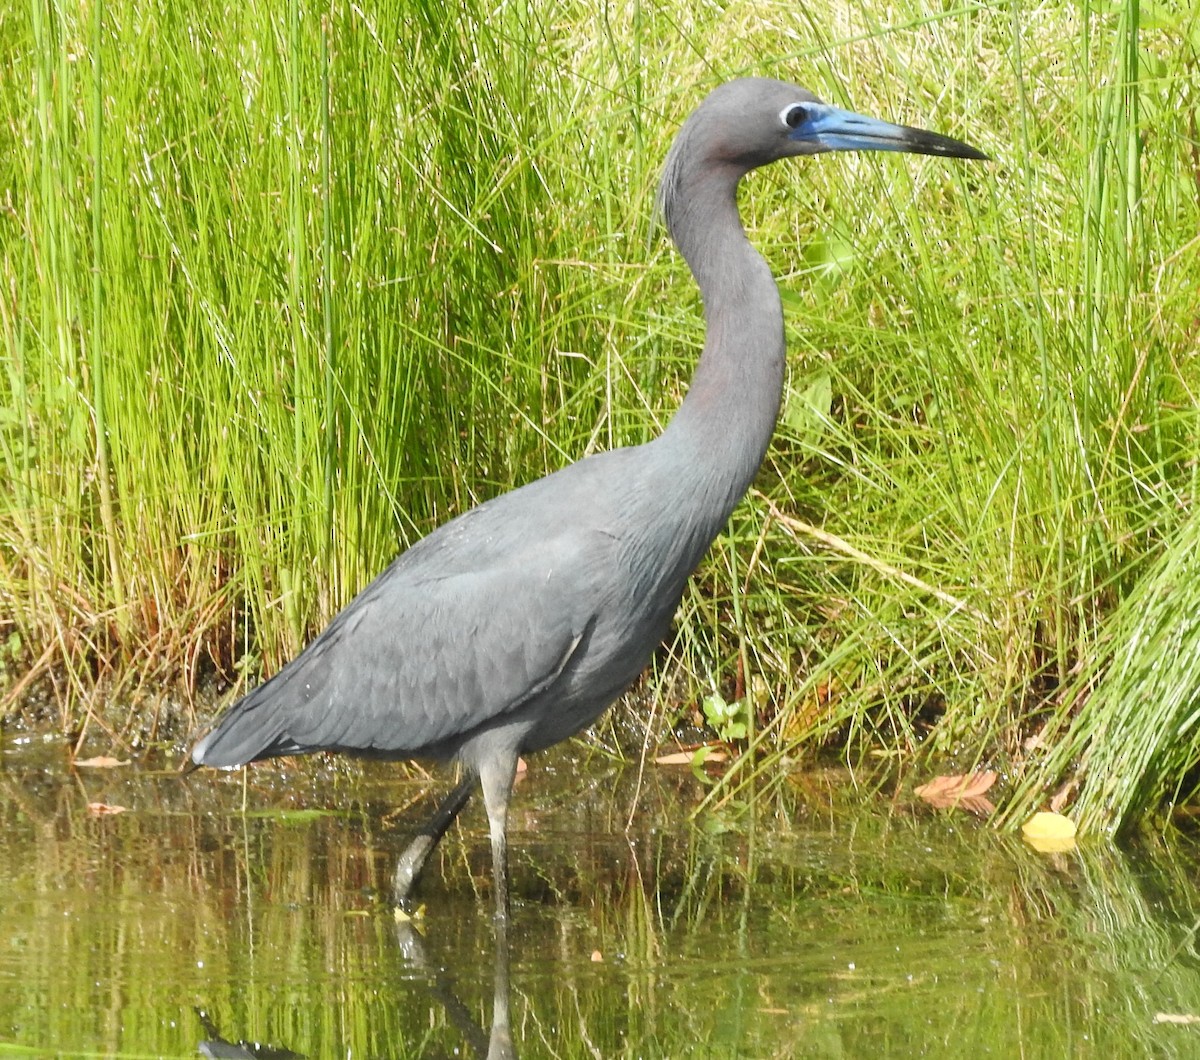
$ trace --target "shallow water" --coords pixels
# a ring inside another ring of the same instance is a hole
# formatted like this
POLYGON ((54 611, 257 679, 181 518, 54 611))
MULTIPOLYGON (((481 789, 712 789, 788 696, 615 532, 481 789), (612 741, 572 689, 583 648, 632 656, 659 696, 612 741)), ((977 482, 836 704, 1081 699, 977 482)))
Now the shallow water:
MULTIPOLYGON (((652 767, 639 785, 636 769, 561 756, 534 759, 516 794, 510 827, 514 898, 507 986, 512 1038, 521 1057, 1200 1056, 1200 1026, 1155 1018, 1200 1016, 1198 848, 1186 839, 1125 850, 1100 841, 1066 855, 1042 856, 956 812, 926 810, 905 797, 854 790, 837 771, 798 771, 745 807, 689 818, 705 791, 689 771, 652 767)), ((137 766, 71 772, 62 757, 10 746, 0 759, 0 1055, 121 1056, 256 1055, 327 1057, 472 1056, 487 1051, 498 970, 491 920, 486 823, 477 805, 451 833, 421 884, 421 935, 398 926, 384 896, 393 858, 448 779, 427 786, 398 778, 395 767, 255 766, 248 778, 202 771, 187 779, 137 766), (125 806, 124 814, 95 817, 88 803, 125 806)))

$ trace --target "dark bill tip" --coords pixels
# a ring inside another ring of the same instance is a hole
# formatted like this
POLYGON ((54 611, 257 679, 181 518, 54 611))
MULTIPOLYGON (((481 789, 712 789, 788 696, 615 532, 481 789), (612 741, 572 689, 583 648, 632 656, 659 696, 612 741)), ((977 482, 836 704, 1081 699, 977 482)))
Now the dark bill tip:
POLYGON ((899 149, 913 153, 989 161, 991 156, 961 141, 936 133, 914 127, 898 126, 902 133, 899 149))

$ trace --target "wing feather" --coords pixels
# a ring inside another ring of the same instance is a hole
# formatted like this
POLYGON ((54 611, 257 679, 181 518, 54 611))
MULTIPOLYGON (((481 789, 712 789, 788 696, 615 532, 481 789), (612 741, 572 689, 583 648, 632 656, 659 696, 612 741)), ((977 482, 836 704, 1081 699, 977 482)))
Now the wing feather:
POLYGON ((607 539, 602 535, 587 548, 577 535, 556 543, 525 542, 521 548, 503 548, 503 561, 442 573, 448 564, 432 562, 437 552, 417 547, 405 554, 346 608, 317 639, 270 680, 239 701, 192 753, 197 764, 231 766, 262 758, 326 749, 389 757, 451 754, 455 741, 544 692, 564 670, 595 614, 599 599, 596 572, 602 570, 607 539), (440 572, 428 577, 423 571, 432 565, 440 572))

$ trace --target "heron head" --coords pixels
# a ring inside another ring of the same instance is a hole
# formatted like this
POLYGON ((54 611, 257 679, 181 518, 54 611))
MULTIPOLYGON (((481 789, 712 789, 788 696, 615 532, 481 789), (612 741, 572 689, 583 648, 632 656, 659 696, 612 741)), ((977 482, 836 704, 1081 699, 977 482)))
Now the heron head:
POLYGON ((708 163, 748 170, 787 157, 843 150, 883 150, 986 160, 987 155, 958 140, 916 128, 886 122, 827 104, 805 89, 784 82, 754 78, 730 81, 713 90, 687 124, 694 125, 686 139, 708 157, 708 163))

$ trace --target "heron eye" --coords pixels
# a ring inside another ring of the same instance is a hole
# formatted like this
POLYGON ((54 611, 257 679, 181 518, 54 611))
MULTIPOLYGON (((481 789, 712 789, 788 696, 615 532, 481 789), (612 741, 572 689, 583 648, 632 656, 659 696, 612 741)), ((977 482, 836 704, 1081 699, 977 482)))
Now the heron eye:
POLYGON ((781 119, 786 126, 791 129, 795 129, 810 117, 808 111, 803 105, 795 104, 785 108, 781 114, 781 119))

